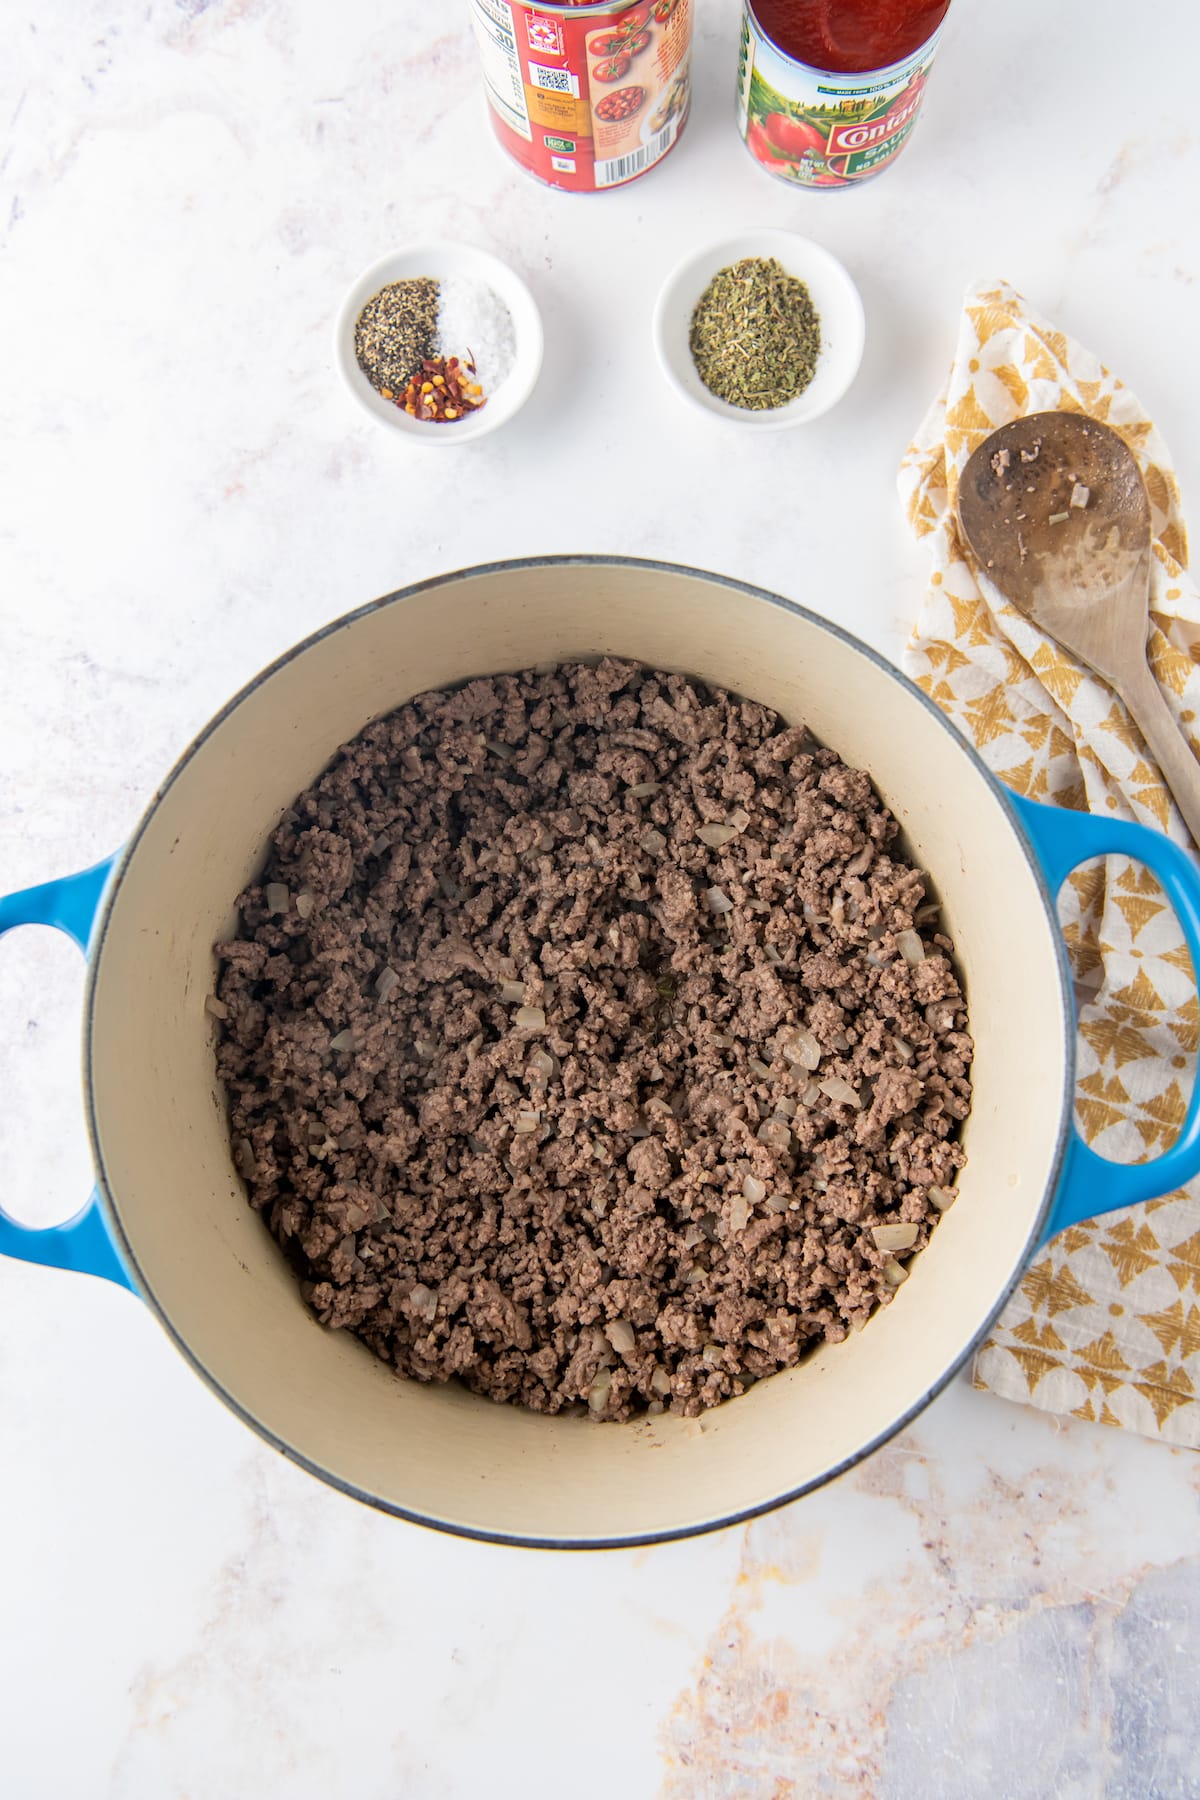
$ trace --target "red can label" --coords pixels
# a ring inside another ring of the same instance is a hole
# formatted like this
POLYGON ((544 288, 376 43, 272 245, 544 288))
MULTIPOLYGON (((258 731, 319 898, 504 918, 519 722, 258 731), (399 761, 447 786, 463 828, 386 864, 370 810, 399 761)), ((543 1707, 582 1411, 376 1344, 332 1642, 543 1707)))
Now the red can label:
POLYGON ((657 164, 673 148, 689 109, 693 0, 632 0, 584 6, 533 5, 526 0, 470 0, 493 125, 501 142, 523 167, 549 184, 570 191, 594 192, 627 183, 657 164))

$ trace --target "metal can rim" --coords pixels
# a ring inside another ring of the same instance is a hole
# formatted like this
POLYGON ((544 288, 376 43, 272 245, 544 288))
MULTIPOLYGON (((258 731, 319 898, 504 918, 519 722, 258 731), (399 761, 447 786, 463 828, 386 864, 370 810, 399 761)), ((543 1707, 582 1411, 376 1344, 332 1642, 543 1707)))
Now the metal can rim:
POLYGON ((645 0, 592 0, 592 4, 574 5, 564 0, 510 0, 510 4, 518 6, 525 10, 536 11, 576 18, 585 18, 596 15, 617 15, 639 4, 643 4, 645 0))

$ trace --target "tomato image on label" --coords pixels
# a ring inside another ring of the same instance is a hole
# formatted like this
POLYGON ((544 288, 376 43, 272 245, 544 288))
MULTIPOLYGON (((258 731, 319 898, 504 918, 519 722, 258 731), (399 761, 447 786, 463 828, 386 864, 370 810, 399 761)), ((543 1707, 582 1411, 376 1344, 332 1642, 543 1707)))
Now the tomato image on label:
POLYGON ((679 5, 679 0, 657 0, 654 9, 654 19, 660 23, 669 20, 679 5))
POLYGON ((637 55, 649 46, 651 39, 649 31, 644 31, 626 40, 626 47, 630 55, 637 55))
POLYGON ((645 100, 645 89, 639 86, 629 86, 604 97, 595 107, 597 117, 607 122, 619 122, 632 117, 640 110, 645 100))
POLYGON ((763 130, 778 156, 798 159, 806 153, 822 156, 826 153, 829 131, 809 121, 798 118, 789 113, 771 112, 764 121, 763 130))
POLYGON ((608 57, 594 66, 592 72, 593 78, 600 83, 609 84, 619 81, 628 73, 631 66, 631 60, 628 54, 623 53, 608 57))
POLYGON ((638 5, 631 8, 621 16, 619 29, 627 37, 635 35, 643 30, 650 20, 652 9, 651 5, 638 5))
POLYGON ((622 34, 611 32, 604 32, 589 38, 587 47, 590 54, 598 57, 609 56, 619 53, 624 47, 626 40, 622 34))
POLYGON ((778 149, 773 145, 763 125, 757 122, 751 122, 747 132, 747 143, 758 160, 768 166, 774 162, 782 162, 788 160, 786 152, 778 149))

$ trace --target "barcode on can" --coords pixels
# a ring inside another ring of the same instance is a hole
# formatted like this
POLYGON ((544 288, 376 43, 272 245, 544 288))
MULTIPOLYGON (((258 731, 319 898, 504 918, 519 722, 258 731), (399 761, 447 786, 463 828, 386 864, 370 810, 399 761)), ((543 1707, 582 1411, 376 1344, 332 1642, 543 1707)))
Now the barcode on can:
POLYGON ((595 179, 597 188, 601 189, 632 179, 661 158, 670 148, 677 134, 678 120, 672 120, 665 128, 654 136, 644 145, 626 155, 595 163, 595 179))
POLYGON ((533 86, 544 91, 568 94, 577 99, 581 96, 579 78, 568 70, 551 68, 531 61, 529 65, 530 77, 533 86))

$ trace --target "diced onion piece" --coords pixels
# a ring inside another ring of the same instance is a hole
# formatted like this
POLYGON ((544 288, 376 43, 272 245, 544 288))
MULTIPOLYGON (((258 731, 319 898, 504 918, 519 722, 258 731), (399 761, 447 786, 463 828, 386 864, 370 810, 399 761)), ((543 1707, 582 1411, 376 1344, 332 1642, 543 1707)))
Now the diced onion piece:
POLYGON ((697 832, 697 836, 709 847, 719 849, 732 840, 738 834, 731 825, 714 822, 702 825, 697 832))
POLYGON ((767 1192, 765 1184, 754 1176, 749 1174, 743 1179, 742 1190, 743 1197, 751 1204, 755 1205, 760 1203, 765 1199, 767 1192))
POLYGON ((731 1048, 735 1047, 736 1041, 734 1037, 728 1034, 722 1033, 713 1033, 710 1038, 710 1042, 715 1045, 722 1048, 731 1048))
POLYGON ((650 1386, 655 1393, 665 1397, 669 1396, 672 1390, 670 1377, 666 1370, 657 1367, 650 1376, 650 1386))
POLYGON ((791 1136, 787 1121, 776 1118, 770 1118, 761 1123, 756 1134, 760 1142, 781 1153, 786 1152, 790 1146, 791 1136))
POLYGON ((546 1025, 546 1015, 543 1007, 537 1006, 522 1005, 515 1014, 515 1024, 519 1029, 544 1030, 546 1025))
POLYGON ((666 837, 659 831, 652 827, 643 833, 639 841, 642 849, 648 854, 657 855, 666 849, 666 837))
POLYGON ((646 1412, 648 1417, 657 1417, 662 1415, 665 1409, 662 1400, 655 1399, 647 1403, 646 1412))
POLYGON ((801 1068, 810 1072, 816 1070, 820 1064, 822 1052, 819 1043, 812 1033, 806 1030, 796 1030, 786 1037, 780 1047, 784 1060, 792 1066, 801 1068))
POLYGON ((307 890, 302 890, 296 895, 295 908, 298 916, 302 919, 307 919, 312 915, 315 903, 313 894, 307 890))
POLYGON ((492 739, 485 739, 485 747, 504 762, 512 764, 518 753, 515 748, 492 739))
POLYGON ((375 980, 375 991, 379 1001, 385 1001, 396 987, 400 984, 400 976, 394 969, 386 964, 375 980))
POLYGON ((904 1062, 910 1062, 914 1059, 915 1053, 914 1048, 906 1039, 893 1035, 891 1038, 891 1042, 896 1052, 904 1062))
POLYGON ((524 1004, 526 997, 526 983, 515 980, 504 980, 501 984, 501 998, 504 1003, 524 1004))
POLYGON ((709 911, 716 915, 723 915, 733 910, 733 902, 721 888, 713 887, 705 892, 705 900, 709 911))
POLYGON ((410 776, 416 778, 420 777, 423 771, 422 759, 415 747, 409 746, 401 753, 400 760, 402 766, 410 776))
POLYGON ((330 1049, 336 1051, 349 1051, 355 1049, 357 1042, 356 1033, 352 1027, 347 1027, 330 1040, 330 1049))
POLYGON ((776 945, 769 943, 764 946, 764 953, 767 960, 774 966, 781 966, 785 960, 776 945))
POLYGON ((612 1383, 612 1376, 609 1369, 603 1367, 597 1371, 589 1390, 588 1397, 589 1409, 594 1413, 601 1413, 607 1405, 612 1383))
POLYGON ((908 964, 915 966, 921 963, 925 958, 925 945, 916 930, 906 929, 896 934, 896 945, 901 955, 908 964))
POLYGON ((620 1318, 608 1322, 603 1329, 614 1351, 620 1355, 628 1355, 633 1353, 636 1347, 636 1335, 631 1325, 624 1319, 620 1318))
POLYGON ((750 1216, 751 1209, 747 1200, 741 1196, 736 1196, 730 1201, 729 1218, 730 1229, 737 1234, 744 1230, 750 1216))
POLYGON ((861 1108, 861 1100, 857 1091, 846 1081, 840 1077, 831 1076, 820 1081, 817 1085, 821 1092, 834 1102, 850 1106, 857 1110, 861 1108))
POLYGON ((796 1111, 796 1103, 790 1098, 786 1096, 777 1100, 774 1109, 775 1116, 787 1119, 794 1118, 796 1111))
POLYGON ((723 1354, 722 1347, 714 1343, 708 1343, 702 1349, 702 1359, 708 1367, 716 1367, 720 1365, 723 1354))
POLYGON ((518 1112, 514 1128, 516 1135, 529 1135, 539 1130, 541 1123, 541 1111, 533 1109, 529 1109, 518 1112))
POLYGON ((410 1309, 431 1323, 434 1318, 437 1310, 437 1294, 420 1282, 414 1284, 408 1295, 410 1309))
POLYGON ((272 882, 267 884, 265 892, 266 901, 269 912, 276 914, 283 914, 288 911, 290 900, 290 893, 286 885, 280 882, 272 882))
POLYGON ((1070 497, 1070 507, 1082 509, 1086 508, 1090 499, 1090 489, 1085 485, 1075 482, 1070 497))
POLYGON ((559 1071, 559 1065, 556 1058, 543 1050, 537 1049, 532 1052, 529 1060, 531 1066, 536 1072, 547 1080, 553 1078, 559 1071))
POLYGON ((628 790, 629 795, 635 799, 648 798, 658 793, 661 788, 661 784, 655 781, 647 781, 632 785, 628 790))
POLYGON ((206 1013, 219 1020, 224 1020, 228 1018, 228 1007, 216 996, 211 994, 206 997, 204 1004, 206 1013))
POLYGON ((418 1037, 414 1041, 414 1049, 419 1059, 424 1062, 431 1062, 435 1055, 435 1046, 430 1040, 418 1037))
POLYGON ((957 1189, 934 1186, 927 1189, 927 1197, 930 1204, 939 1212, 946 1212, 954 1202, 957 1196, 957 1189))
POLYGON ((1052 526, 1066 521, 1069 517, 1069 511, 1062 511, 1050 514, 1048 522, 1052 526))
POLYGON ((872 1228, 871 1234, 877 1250, 886 1253, 904 1252, 912 1248, 919 1234, 919 1226, 914 1223, 896 1223, 876 1226, 872 1228))
POLYGON ((234 1162, 238 1172, 244 1179, 253 1180, 257 1178, 257 1164, 252 1146, 248 1138, 241 1136, 234 1140, 234 1162))
POLYGON ((369 854, 373 857, 380 857, 391 847, 392 839, 388 833, 384 832, 375 839, 370 848, 369 854))
POLYGON ((749 1069, 762 1080, 770 1077, 770 1067, 760 1059, 752 1057, 748 1062, 749 1069))
POLYGON ((739 807, 729 815, 729 823, 738 834, 743 833, 751 823, 751 816, 744 808, 739 807))
POLYGON ((780 1214, 786 1213, 789 1207, 789 1202, 786 1196, 780 1195, 771 1195, 766 1202, 768 1210, 773 1213, 780 1214))
POLYGON ((497 957, 495 966, 497 979, 502 980, 515 980, 517 975, 517 969, 515 961, 508 956, 497 957))
POLYGON ((881 1271, 886 1282, 893 1287, 897 1287, 909 1278, 909 1270, 894 1259, 890 1259, 883 1267, 881 1271))

